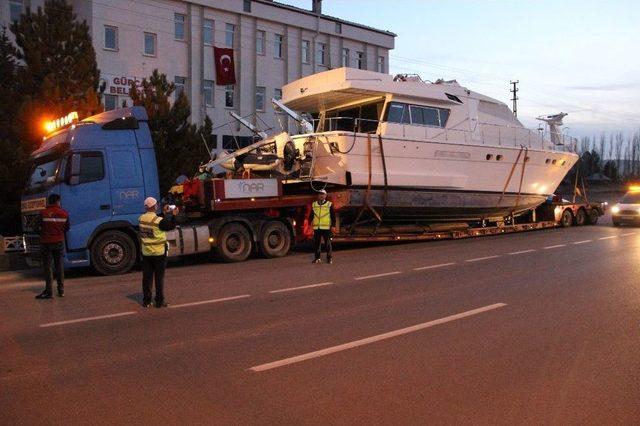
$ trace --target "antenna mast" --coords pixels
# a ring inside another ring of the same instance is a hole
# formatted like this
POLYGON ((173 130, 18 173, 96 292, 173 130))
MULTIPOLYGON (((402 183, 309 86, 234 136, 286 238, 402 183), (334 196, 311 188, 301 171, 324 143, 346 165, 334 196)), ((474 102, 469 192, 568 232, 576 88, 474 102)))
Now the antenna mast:
POLYGON ((513 103, 513 113, 516 118, 517 116, 517 101, 519 98, 516 93, 520 90, 517 87, 518 82, 519 84, 519 79, 515 81, 510 81, 510 84, 513 85, 513 89, 510 90, 511 93, 513 93, 512 101, 513 103))

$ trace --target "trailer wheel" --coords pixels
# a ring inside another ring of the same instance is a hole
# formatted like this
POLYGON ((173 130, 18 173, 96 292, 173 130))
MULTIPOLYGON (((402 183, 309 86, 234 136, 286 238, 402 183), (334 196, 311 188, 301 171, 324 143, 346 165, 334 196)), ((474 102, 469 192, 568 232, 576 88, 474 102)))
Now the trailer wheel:
POLYGON ((574 221, 575 221, 575 225, 580 226, 582 226, 586 224, 587 220, 587 215, 584 209, 580 208, 577 212, 574 221))
POLYGON ((588 215, 588 224, 591 225, 596 225, 599 219, 599 213, 597 209, 593 208, 594 209, 591 209, 588 215))
POLYGON ((570 227, 573 223, 573 215, 570 209, 565 209, 562 214, 560 223, 562 227, 570 227))
POLYGON ((274 220, 266 223, 263 228, 259 240, 259 244, 261 252, 266 258, 284 257, 289 251, 291 244, 291 235, 286 225, 279 221, 274 220))
POLYGON ((137 256, 136 245, 130 236, 125 232, 114 230, 107 230, 98 236, 93 242, 90 249, 91 263, 94 270, 101 275, 117 275, 126 273, 134 266, 137 256))
POLYGON ((247 229, 243 226, 237 223, 229 223, 222 228, 219 234, 216 249, 216 253, 219 258, 226 262, 238 262, 246 260, 250 255, 252 248, 252 244, 251 237, 247 229))

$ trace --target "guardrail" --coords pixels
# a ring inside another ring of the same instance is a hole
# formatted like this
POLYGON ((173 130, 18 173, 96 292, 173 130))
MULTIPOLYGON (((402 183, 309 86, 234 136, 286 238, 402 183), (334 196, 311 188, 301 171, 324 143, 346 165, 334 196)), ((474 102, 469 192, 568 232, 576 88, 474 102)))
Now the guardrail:
POLYGON ((8 237, 4 237, 0 236, 2 243, 1 247, 2 249, 2 254, 6 253, 10 253, 25 252, 25 246, 24 237, 20 236, 8 237))

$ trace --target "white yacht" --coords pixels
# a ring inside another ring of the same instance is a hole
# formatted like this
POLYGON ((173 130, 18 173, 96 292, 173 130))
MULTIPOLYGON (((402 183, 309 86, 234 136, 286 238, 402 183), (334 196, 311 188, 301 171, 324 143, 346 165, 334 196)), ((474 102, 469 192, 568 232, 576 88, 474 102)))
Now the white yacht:
POLYGON ((472 91, 453 81, 422 82, 417 76, 395 76, 350 68, 340 68, 305 77, 284 86, 282 103, 292 110, 313 115, 314 130, 291 136, 286 145, 278 144, 277 153, 291 168, 295 162, 299 167, 298 181, 311 180, 315 186, 336 190, 348 188, 349 198, 342 207, 356 211, 364 205, 384 214, 385 218, 408 221, 420 219, 439 222, 485 220, 501 220, 510 215, 517 215, 538 205, 551 195, 577 160, 569 139, 558 131, 563 115, 547 117, 548 132, 526 129, 504 103, 472 91))

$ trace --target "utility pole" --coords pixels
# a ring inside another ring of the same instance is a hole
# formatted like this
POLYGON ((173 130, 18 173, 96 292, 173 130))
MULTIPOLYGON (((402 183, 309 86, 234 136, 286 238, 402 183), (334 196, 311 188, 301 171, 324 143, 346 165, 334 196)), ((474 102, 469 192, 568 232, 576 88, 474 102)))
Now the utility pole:
POLYGON ((515 81, 510 81, 510 84, 513 85, 513 89, 510 90, 511 93, 513 93, 512 101, 513 103, 513 110, 514 116, 518 117, 517 116, 517 101, 519 98, 517 97, 517 93, 519 90, 517 87, 518 82, 519 84, 519 79, 515 81))

